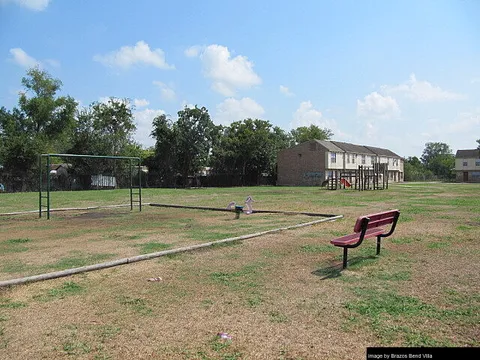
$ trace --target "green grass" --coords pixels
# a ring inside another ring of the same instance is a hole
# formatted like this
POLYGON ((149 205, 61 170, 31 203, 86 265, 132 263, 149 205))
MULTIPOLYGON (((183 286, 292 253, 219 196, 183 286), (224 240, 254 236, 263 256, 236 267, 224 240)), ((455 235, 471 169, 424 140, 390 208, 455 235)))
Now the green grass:
POLYGON ((63 299, 68 296, 77 295, 82 294, 85 290, 85 288, 76 283, 72 281, 68 281, 63 283, 61 287, 57 288, 53 288, 39 295, 34 296, 34 299, 39 301, 46 302, 56 300, 63 299))
POLYGON ((278 323, 284 323, 288 322, 288 317, 280 312, 278 311, 270 311, 269 314, 269 318, 271 322, 278 323))
POLYGON ((375 273, 374 271, 374 276, 381 280, 388 281, 407 281, 411 280, 411 273, 410 271, 406 271, 392 272, 392 273, 384 271, 378 272, 380 271, 376 271, 375 273))
POLYGON ((137 244, 133 246, 140 248, 140 254, 147 254, 169 249, 173 246, 172 244, 168 244, 155 242, 147 242, 149 243, 137 244))
POLYGON ((11 299, 7 298, 0 298, 0 308, 5 309, 16 309, 26 307, 27 305, 26 303, 17 301, 12 301, 11 299))
POLYGON ((332 245, 322 244, 320 245, 302 245, 299 249, 303 252, 310 253, 325 253, 332 252, 338 250, 332 245))
POLYGON ((31 242, 31 239, 25 238, 15 238, 13 239, 9 239, 5 241, 0 243, 0 254, 25 252, 29 250, 29 248, 25 246, 22 245, 29 242, 31 242))
POLYGON ((258 282, 265 272, 265 263, 255 263, 250 265, 245 266, 238 271, 230 272, 214 272, 209 275, 210 279, 215 283, 232 288, 232 289, 241 290, 256 288, 260 286, 258 282))
POLYGON ((73 252, 74 256, 70 256, 62 258, 57 261, 53 263, 48 264, 42 267, 46 270, 52 269, 53 270, 61 270, 73 268, 82 267, 87 265, 91 265, 110 259, 115 258, 116 254, 107 253, 91 254, 86 254, 79 252, 73 252))
POLYGON ((146 315, 152 315, 153 311, 148 305, 147 307, 147 302, 145 299, 139 298, 134 298, 127 296, 119 296, 117 299, 120 304, 123 305, 137 314, 145 316, 146 315))
POLYGON ((15 239, 10 239, 5 242, 8 244, 23 244, 29 242, 33 241, 32 240, 28 238, 17 238, 15 239))
MULTIPOLYGON (((425 322, 431 319, 442 322, 449 322, 454 321, 472 325, 480 320, 477 306, 473 304, 462 302, 454 309, 442 309, 412 296, 401 295, 389 289, 376 289, 370 286, 366 287, 355 287, 351 289, 358 299, 345 303, 345 308, 350 312, 361 316, 363 320, 384 343, 389 344, 403 337, 407 346, 447 346, 452 343, 447 339, 434 339, 412 328, 416 322, 425 322), (390 325, 395 322, 398 325, 390 325)), ((350 315, 350 321, 356 322, 356 315, 350 315)), ((457 297, 458 295, 455 291, 452 296, 457 297)))
POLYGON ((2 264, 1 268, 1 272, 6 273, 22 273, 27 271, 31 271, 32 267, 19 260, 7 260, 2 264))

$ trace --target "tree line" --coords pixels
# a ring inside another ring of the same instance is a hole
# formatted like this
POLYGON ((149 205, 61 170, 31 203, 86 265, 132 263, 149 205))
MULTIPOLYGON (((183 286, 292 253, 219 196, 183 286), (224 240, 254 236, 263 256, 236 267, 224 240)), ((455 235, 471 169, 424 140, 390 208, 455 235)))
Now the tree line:
MULTIPOLYGON (((329 140, 334 135, 331 130, 313 125, 306 127, 299 127, 287 132, 266 120, 249 118, 232 122, 229 126, 215 125, 206 107, 185 107, 179 111, 175 120, 166 114, 153 118, 151 135, 155 141, 155 146, 146 148, 132 139, 135 131, 134 107, 129 99, 111 98, 104 102, 94 102, 87 106, 80 106, 72 96, 59 96, 63 83, 39 67, 29 69, 21 80, 24 91, 19 93, 18 105, 12 109, 0 108, 0 182, 17 191, 35 190, 37 186, 38 163, 37 156, 42 153, 68 153, 75 154, 140 157, 149 170, 146 185, 166 187, 196 185, 195 174, 208 173, 205 185, 221 186, 274 184, 276 179, 276 159, 278 151, 312 139, 329 140)), ((404 160, 405 181, 454 180, 454 156, 448 144, 438 142, 427 143, 420 159, 415 156, 404 160)), ((106 162, 69 159, 78 175, 91 175, 111 170, 106 162)), ((477 142, 480 151, 480 138, 477 142)))
MULTIPOLYGON (((416 156, 405 158, 404 169, 404 177, 405 181, 423 181, 436 180, 453 181, 455 178, 455 157, 450 147, 446 143, 438 142, 429 142, 425 144, 425 148, 420 159, 416 156)), ((480 157, 480 139, 476 140, 478 145, 479 155, 480 157)))
MULTIPOLYGON (((279 150, 312 139, 329 140, 333 135, 332 131, 314 126, 297 128, 287 132, 265 120, 251 118, 233 122, 228 126, 215 125, 205 107, 185 107, 178 112, 176 121, 166 114, 153 118, 151 135, 155 140, 155 146, 147 149, 132 139, 135 131, 134 107, 129 99, 111 98, 104 102, 94 102, 87 106, 80 106, 72 96, 59 96, 63 85, 60 80, 53 77, 47 72, 37 67, 29 69, 21 80, 24 90, 19 94, 18 105, 12 109, 0 108, 0 182, 21 191, 36 189, 38 169, 37 156, 42 153, 52 153, 140 157, 149 170, 148 184, 152 186, 187 186, 198 171, 208 169, 212 177, 225 184, 248 185, 259 184, 261 179, 266 178, 273 182, 276 175, 276 155, 279 150)), ((104 169, 105 163, 70 158, 69 162, 74 163, 77 172, 93 174, 104 169)))

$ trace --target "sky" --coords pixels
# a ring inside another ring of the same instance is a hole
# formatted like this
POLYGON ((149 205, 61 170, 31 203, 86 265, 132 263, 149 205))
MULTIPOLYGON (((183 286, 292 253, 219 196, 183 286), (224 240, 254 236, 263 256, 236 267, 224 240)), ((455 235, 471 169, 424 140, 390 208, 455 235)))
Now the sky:
POLYGON ((10 109, 17 106, 22 77, 30 67, 38 66, 63 82, 62 95, 71 95, 83 106, 112 97, 131 99, 137 127, 135 139, 146 148, 155 144, 150 136, 152 118, 165 113, 175 120, 178 111, 187 106, 206 106, 214 123, 225 125, 248 118, 267 120, 286 131, 313 124, 334 131, 333 140, 387 148, 402 156, 420 156, 427 142, 445 142, 452 150, 476 148, 480 133, 480 1, 474 0, 372 0, 254 1, 208 0, 203 1, 107 0, 0 0, 0 105, 10 109))

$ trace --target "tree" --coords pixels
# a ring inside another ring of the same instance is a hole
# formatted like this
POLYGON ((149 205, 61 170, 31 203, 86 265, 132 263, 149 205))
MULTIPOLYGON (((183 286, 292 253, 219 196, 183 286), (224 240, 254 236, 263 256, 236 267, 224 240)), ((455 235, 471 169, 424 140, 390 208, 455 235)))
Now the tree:
POLYGON ((129 100, 123 99, 110 98, 107 103, 94 102, 89 107, 81 109, 76 112, 76 123, 72 134, 71 145, 69 152, 77 154, 109 155, 112 156, 129 156, 125 154, 133 149, 130 147, 135 144, 132 138, 136 128, 129 100))
POLYGON ((299 127, 291 131, 291 135, 296 143, 297 144, 312 140, 329 140, 334 134, 330 129, 324 128, 322 129, 317 126, 312 124, 308 127, 299 127))
POLYGON ((61 89, 62 84, 60 80, 52 78, 50 74, 37 68, 28 69, 26 76, 22 78, 22 84, 26 90, 19 95, 19 107, 9 111, 4 108, 0 109, 0 135, 2 144, 0 148, 0 158, 3 163, 5 176, 9 177, 11 187, 23 190, 33 186, 36 179, 33 174, 36 168, 37 160, 36 155, 43 152, 62 152, 67 148, 69 133, 74 125, 74 115, 77 104, 74 99, 68 96, 56 96, 61 89))
POLYGON ((223 173, 231 175, 241 175, 243 185, 247 185, 253 183, 257 183, 263 173, 272 176, 275 172, 276 157, 278 150, 288 147, 291 137, 278 127, 274 127, 268 121, 248 118, 242 121, 234 122, 228 127, 223 128, 219 141, 214 147, 212 151, 212 161, 211 163, 215 173, 223 173))
POLYGON ((93 123, 93 127, 97 133, 101 136, 106 146, 105 155, 118 155, 122 154, 126 146, 131 143, 133 134, 136 129, 131 105, 129 99, 119 99, 111 97, 106 103, 97 102, 92 104, 93 123))
POLYGON ((34 169, 39 151, 42 145, 38 143, 38 139, 25 131, 25 116, 17 109, 11 112, 2 107, 0 110, 0 164, 2 167, 3 178, 1 182, 7 183, 13 191, 19 190, 23 191, 32 185, 27 183, 27 179, 32 178, 34 169))
POLYGON ((176 128, 174 128, 174 124, 168 116, 163 114, 153 118, 151 136, 156 139, 154 155, 147 158, 145 162, 149 169, 150 176, 155 179, 158 179, 157 185, 166 186, 172 186, 175 181, 175 177, 177 170, 177 137, 176 128))
POLYGON ((178 112, 178 121, 173 125, 177 140, 176 145, 176 158, 179 171, 182 176, 184 187, 188 182, 188 175, 194 173, 202 166, 206 165, 211 148, 218 129, 211 120, 208 110, 204 107, 198 108, 196 105, 193 109, 186 106, 184 109, 178 112))
POLYGON ((479 139, 475 141, 477 142, 478 145, 477 148, 480 152, 480 139, 479 139))
POLYGON ((32 68, 27 71, 27 76, 22 78, 22 84, 27 91, 20 93, 19 102, 19 106, 21 110, 25 115, 25 131, 34 134, 43 134, 48 140, 52 140, 57 136, 63 134, 74 126, 74 114, 77 104, 75 100, 69 96, 56 97, 57 92, 61 90, 62 82, 58 79, 52 78, 50 74, 38 68, 32 68))
POLYGON ((450 148, 447 144, 439 142, 430 142, 425 144, 425 148, 422 153, 421 160, 424 165, 428 167, 432 160, 433 159, 439 155, 443 155, 452 154, 452 152, 450 148))
POLYGON ((452 179, 454 176, 453 169, 454 167, 455 159, 450 148, 447 144, 439 142, 430 142, 425 144, 425 148, 422 155, 421 160, 424 165, 426 169, 430 170, 433 174, 439 177, 446 179, 452 179))
POLYGON ((404 181, 422 181, 431 180, 433 177, 433 173, 424 166, 418 158, 419 157, 413 156, 415 157, 409 157, 405 160, 404 167, 404 181))

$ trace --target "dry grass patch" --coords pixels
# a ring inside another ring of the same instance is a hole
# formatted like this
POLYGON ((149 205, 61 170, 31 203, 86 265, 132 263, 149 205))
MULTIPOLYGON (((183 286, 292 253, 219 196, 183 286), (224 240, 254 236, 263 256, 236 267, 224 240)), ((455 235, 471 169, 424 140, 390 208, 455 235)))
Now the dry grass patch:
MULTIPOLYGON (((479 346, 480 332, 480 270, 478 263, 480 212, 478 208, 480 186, 404 184, 379 192, 327 191, 311 188, 252 188, 247 190, 265 208, 341 213, 345 219, 270 235, 246 241, 75 276, 0 290, 0 358, 18 359, 31 358, 125 359, 136 358, 171 359, 364 359, 366 346, 479 346), (346 271, 341 269, 342 250, 329 244, 331 238, 352 232, 356 216, 393 208, 401 209, 400 223, 393 237, 383 241, 381 257, 375 257, 374 239, 349 252, 350 264, 346 271), (231 334, 231 340, 218 338, 220 332, 231 334), (157 276, 161 281, 149 282, 157 276)), ((161 217, 162 212, 148 210, 144 214, 124 213, 119 220, 114 217, 55 220, 52 224, 62 224, 79 233, 63 243, 73 246, 75 240, 81 242, 75 253, 53 249, 56 242, 46 237, 8 232, 10 239, 29 238, 29 242, 0 246, 25 246, 30 250, 1 254, 5 260, 19 259, 10 264, 11 269, 42 265, 25 256, 34 250, 46 258, 50 250, 49 264, 56 264, 64 258, 84 258, 96 254, 137 254, 154 246, 165 246, 207 241, 211 238, 260 229, 279 223, 280 218, 250 217, 234 222, 232 214, 198 215, 188 212, 168 212, 169 219, 161 217)), ((207 205, 206 197, 221 204, 223 198, 236 199, 239 189, 200 190, 181 192, 187 196, 176 203, 207 205)), ((59 226, 48 226, 35 233, 39 236, 45 231, 53 235, 59 226)), ((25 220, 26 226, 45 225, 32 218, 25 220)), ((294 217, 284 221, 299 222, 294 217)))

